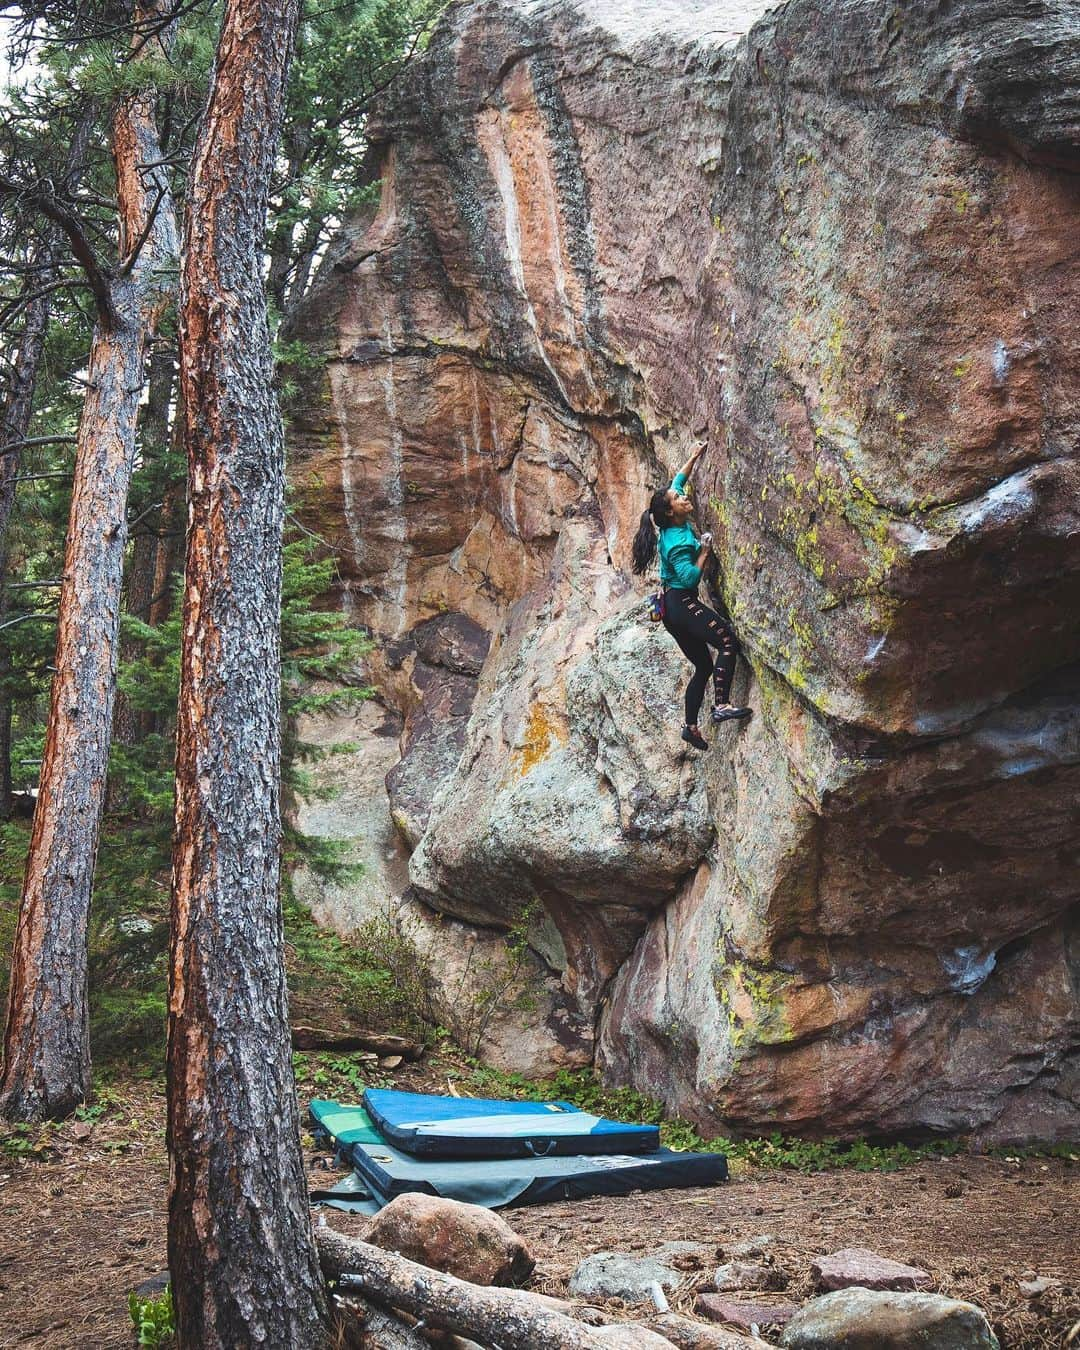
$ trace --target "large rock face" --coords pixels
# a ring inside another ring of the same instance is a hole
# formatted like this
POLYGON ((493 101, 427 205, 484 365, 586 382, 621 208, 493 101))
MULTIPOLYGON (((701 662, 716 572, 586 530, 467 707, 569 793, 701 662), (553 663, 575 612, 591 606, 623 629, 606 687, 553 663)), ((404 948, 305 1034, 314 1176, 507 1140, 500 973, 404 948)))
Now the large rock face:
POLYGON ((384 169, 381 205, 335 241, 297 333, 328 357, 292 433, 302 510, 341 547, 344 605, 380 639, 373 676, 404 729, 388 785, 392 815, 412 853, 407 911, 450 934, 524 934, 536 995, 513 1027, 493 1016, 498 1061, 531 1068, 596 1059, 609 1077, 653 1092, 704 1127, 812 1131, 974 1130, 991 1141, 1074 1135, 1080 1113, 1080 325, 1080 17, 1066 0, 935 0, 701 4, 699 0, 486 0, 449 8, 428 49, 383 105, 371 130, 384 169), (724 593, 747 654, 736 687, 756 716, 692 761, 678 739, 686 665, 664 632, 649 627, 627 552, 647 496, 703 434, 710 446, 697 480, 699 526, 715 531, 724 593))

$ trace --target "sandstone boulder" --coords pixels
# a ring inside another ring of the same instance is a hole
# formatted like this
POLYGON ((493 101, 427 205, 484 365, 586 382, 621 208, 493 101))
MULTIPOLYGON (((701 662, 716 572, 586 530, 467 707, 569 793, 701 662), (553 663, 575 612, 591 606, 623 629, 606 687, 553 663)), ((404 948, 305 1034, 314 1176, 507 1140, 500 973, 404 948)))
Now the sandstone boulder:
POLYGON ((1075 341, 1079 38, 1067 6, 1003 0, 916 0, 896 12, 871 0, 650 4, 643 0, 483 0, 453 7, 366 125, 383 173, 380 207, 346 223, 293 334, 324 357, 291 428, 298 512, 340 549, 343 607, 377 639, 371 676, 404 729, 388 783, 418 902, 458 924, 443 1002, 472 943, 527 932, 538 1034, 521 1042, 530 1071, 545 1046, 654 1095, 697 1124, 847 1135, 908 1129, 972 1132, 987 1143, 1074 1137, 1080 1105, 1080 1027, 1076 990, 1080 750, 1080 354, 1075 341), (628 573, 628 546, 645 502, 702 434, 709 448, 695 481, 699 526, 716 534, 720 590, 744 645, 736 692, 756 714, 692 763, 677 738, 685 661, 642 613, 646 584, 628 573))
POLYGON ((998 1343, 981 1311, 975 1305, 925 1293, 892 1293, 850 1289, 825 1295, 804 1306, 787 1325, 780 1343, 787 1350, 998 1350, 998 1343))
POLYGON ((509 946, 501 930, 467 924, 422 903, 413 891, 406 889, 397 905, 396 921, 401 936, 428 970, 437 974, 429 991, 432 1014, 439 1024, 449 1029, 458 1044, 469 1054, 482 1053, 486 1062, 499 1069, 523 1072, 538 1078, 562 1068, 579 1068, 591 1061, 592 1031, 573 1000, 536 949, 544 950, 540 916, 531 930, 532 943, 509 946))
POLYGON ((293 872, 293 889, 297 899, 308 906, 319 923, 347 935, 369 921, 397 913, 394 898, 408 885, 408 852, 395 828, 382 780, 399 759, 402 716, 383 702, 373 699, 341 709, 329 709, 299 718, 297 738, 321 751, 347 745, 305 766, 317 791, 294 802, 293 821, 303 833, 335 841, 346 849, 348 862, 360 864, 363 872, 345 881, 326 878, 302 864, 293 872))
POLYGON ((487 1209, 420 1193, 398 1196, 376 1214, 363 1240, 422 1264, 480 1285, 512 1285, 521 1283, 532 1271, 536 1263, 524 1242, 502 1218, 487 1209))

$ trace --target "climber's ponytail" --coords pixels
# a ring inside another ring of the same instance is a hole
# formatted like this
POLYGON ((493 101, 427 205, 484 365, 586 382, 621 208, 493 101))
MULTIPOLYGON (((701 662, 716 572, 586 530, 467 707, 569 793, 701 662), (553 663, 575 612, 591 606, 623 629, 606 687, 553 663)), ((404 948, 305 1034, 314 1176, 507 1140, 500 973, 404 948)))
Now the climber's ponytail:
POLYGON ((641 515, 640 523, 632 544, 632 569, 635 575, 644 575, 652 563, 656 553, 656 533, 651 514, 648 510, 641 515))
POLYGON ((632 544, 632 571, 637 575, 645 574, 655 558, 657 547, 657 530, 670 523, 670 507, 666 490, 659 490, 652 495, 649 509, 642 514, 639 526, 632 544))

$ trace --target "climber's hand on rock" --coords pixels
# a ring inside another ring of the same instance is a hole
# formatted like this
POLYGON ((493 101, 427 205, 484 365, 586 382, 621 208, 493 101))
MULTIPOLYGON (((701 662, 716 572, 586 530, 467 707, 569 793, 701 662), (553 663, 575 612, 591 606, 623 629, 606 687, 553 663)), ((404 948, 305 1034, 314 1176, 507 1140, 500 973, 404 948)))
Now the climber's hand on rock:
POLYGON ((695 466, 707 447, 707 442, 703 440, 698 442, 693 446, 689 455, 686 461, 680 469, 680 473, 687 477, 691 475, 695 466))

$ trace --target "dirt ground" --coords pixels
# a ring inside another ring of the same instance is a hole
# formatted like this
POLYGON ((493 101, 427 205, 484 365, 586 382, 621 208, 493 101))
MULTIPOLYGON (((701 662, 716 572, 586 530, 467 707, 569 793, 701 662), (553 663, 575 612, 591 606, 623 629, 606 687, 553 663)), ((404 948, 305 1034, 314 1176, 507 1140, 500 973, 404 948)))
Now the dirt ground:
MULTIPOLYGON (((1022 1159, 962 1156, 926 1162, 892 1173, 750 1171, 735 1175, 729 1185, 504 1211, 504 1215, 532 1247, 539 1263, 531 1287, 561 1295, 577 1262, 588 1253, 612 1249, 643 1251, 678 1238, 722 1247, 760 1233, 775 1235, 777 1263, 791 1276, 787 1294, 797 1301, 812 1294, 808 1264, 814 1256, 846 1246, 862 1246, 927 1268, 941 1292, 975 1301, 987 1312, 1005 1350, 1057 1350, 1080 1313, 1080 1167, 1065 1159, 1022 1159), (1062 1282, 1039 1300, 1023 1298, 1018 1281, 1030 1272, 1062 1282)), ((49 1131, 43 1153, 14 1159, 0 1153, 0 1346, 68 1350, 107 1350, 134 1345, 125 1301, 132 1286, 164 1269, 167 1166, 163 1142, 164 1102, 160 1086, 133 1083, 113 1090, 110 1110, 97 1122, 73 1122, 49 1131)), ((706 1288, 712 1261, 690 1272, 672 1305, 690 1311, 695 1287, 706 1288)), ((333 1177, 326 1154, 307 1150, 313 1183, 324 1185, 333 1177)), ((328 1221, 345 1232, 362 1233, 364 1219, 327 1210, 328 1221)))

